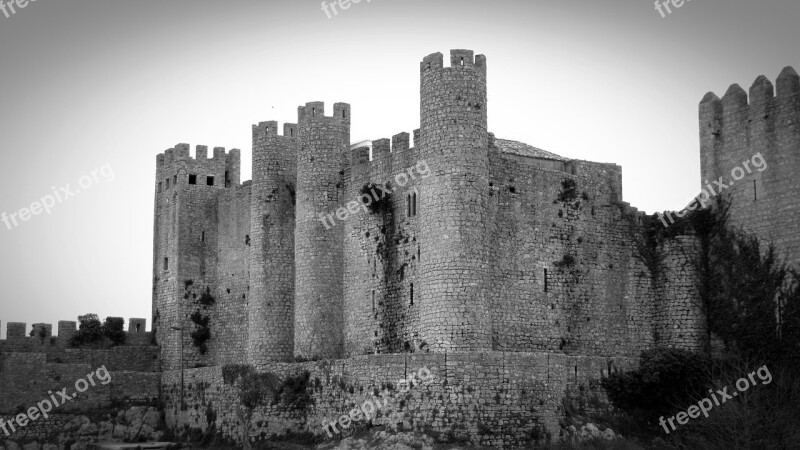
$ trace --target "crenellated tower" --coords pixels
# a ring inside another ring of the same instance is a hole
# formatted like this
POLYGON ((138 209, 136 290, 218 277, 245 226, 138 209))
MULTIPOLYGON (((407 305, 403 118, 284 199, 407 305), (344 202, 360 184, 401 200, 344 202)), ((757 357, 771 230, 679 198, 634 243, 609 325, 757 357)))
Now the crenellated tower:
POLYGON ((297 161, 297 196, 295 238, 295 356, 307 358, 339 358, 343 350, 343 226, 337 226, 327 230, 320 218, 333 213, 342 205, 345 186, 345 173, 348 167, 350 136, 350 105, 343 103, 335 103, 332 117, 324 116, 324 102, 313 102, 298 108, 299 147, 297 161))
POLYGON ((250 299, 247 305, 247 358, 249 363, 258 367, 272 361, 287 361, 293 359, 294 341, 295 250, 294 245, 295 213, 295 192, 297 180, 297 161, 299 141, 297 124, 283 124, 283 135, 278 135, 278 122, 270 121, 253 125, 253 175, 251 213, 250 281, 250 299))
POLYGON ((474 56, 471 50, 451 50, 449 67, 444 67, 442 53, 426 56, 421 63, 421 109, 420 156, 431 168, 433 175, 420 183, 420 276, 418 301, 421 321, 420 337, 427 341, 433 351, 491 349, 491 321, 486 297, 487 253, 484 243, 486 230, 485 221, 489 174, 488 147, 486 58, 482 55, 474 56))
MULTIPOLYGON (((186 364, 201 364, 209 362, 210 354, 203 354, 192 343, 191 334, 197 327, 188 319, 196 308, 194 304, 205 289, 217 286, 218 231, 219 225, 217 213, 218 196, 223 189, 239 187, 240 150, 232 149, 228 154, 223 147, 214 148, 212 158, 208 158, 207 146, 197 146, 195 158, 191 158, 189 144, 179 144, 157 156, 156 164, 154 229, 153 272, 153 328, 157 341, 162 347, 162 359, 166 370, 180 368, 180 333, 171 327, 182 328, 186 364)), ((218 292, 211 292, 212 297, 218 292)))
POLYGON ((795 168, 800 166, 800 78, 792 67, 786 67, 779 76, 775 87, 765 76, 758 76, 747 94, 738 84, 732 85, 721 99, 712 93, 707 93, 699 105, 702 188, 708 190, 708 184, 720 191, 719 186, 714 184, 721 176, 727 188, 721 191, 732 201, 730 213, 733 226, 741 226, 766 240, 772 241, 796 266, 800 261, 800 241, 797 237, 800 220, 800 208, 796 208, 796 199, 800 194, 800 186, 795 180, 795 168))

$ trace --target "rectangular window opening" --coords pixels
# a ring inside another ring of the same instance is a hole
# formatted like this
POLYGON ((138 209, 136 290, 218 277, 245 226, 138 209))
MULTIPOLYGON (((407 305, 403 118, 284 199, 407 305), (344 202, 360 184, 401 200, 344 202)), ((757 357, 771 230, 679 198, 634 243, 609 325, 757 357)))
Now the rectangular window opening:
POLYGON ((173 185, 177 185, 177 175, 174 175, 173 178, 173 185))
POLYGON ((161 182, 159 182, 158 185, 158 191, 159 193, 162 192, 163 183, 161 182))
POLYGON ((188 184, 192 185, 196 185, 197 183, 197 175, 191 174, 190 173, 188 180, 188 184))
POLYGON ((548 272, 546 268, 544 270, 544 292, 548 292, 548 272))
POLYGON ((231 183, 229 173, 229 171, 225 171, 225 187, 230 187, 231 183))
POLYGON ((201 238, 201 242, 205 242, 205 231, 202 231, 201 238))
POLYGON ((375 290, 372 290, 372 311, 374 314, 376 310, 375 305, 375 290))
POLYGON ((165 271, 169 269, 169 258, 164 258, 163 261, 163 270, 165 270, 165 271))
POLYGON ((412 283, 410 283, 410 305, 414 306, 414 284, 412 283))
POLYGON ((214 176, 208 176, 207 179, 207 185, 210 186, 214 186, 214 176))
POLYGON ((754 196, 754 201, 757 201, 757 180, 753 180, 754 196))
POLYGON ((168 178, 166 180, 166 184, 165 184, 167 191, 170 187, 170 179, 168 178))

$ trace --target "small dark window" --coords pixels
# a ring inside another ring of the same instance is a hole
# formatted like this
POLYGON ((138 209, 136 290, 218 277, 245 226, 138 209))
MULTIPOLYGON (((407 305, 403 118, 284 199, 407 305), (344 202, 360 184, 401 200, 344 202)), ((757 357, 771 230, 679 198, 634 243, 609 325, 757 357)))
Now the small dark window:
POLYGON ((292 128, 290 128, 290 137, 293 137, 293 133, 294 129, 292 128))
POLYGON ((177 175, 174 175, 173 180, 173 185, 177 185, 177 175))
POLYGON ((137 322, 136 327, 136 332, 140 332, 141 330, 141 324, 138 324, 137 322))
POLYGON ((197 183, 197 175, 190 174, 188 180, 188 184, 192 185, 196 185, 197 183))
POLYGON ((312 116, 315 116, 316 110, 315 108, 312 108, 312 116))
POLYGON ((375 290, 372 290, 372 310, 374 314, 375 312, 375 290))
POLYGON ((346 118, 346 112, 344 109, 342 112, 342 118, 346 118))
POLYGON ((546 268, 544 270, 544 292, 548 292, 548 272, 546 268))
POLYGON ((165 271, 169 269, 169 258, 164 258, 163 261, 163 270, 165 270, 165 271))
POLYGON ((202 231, 201 238, 201 242, 205 242, 205 231, 202 231))
POLYGON ((159 193, 162 192, 163 183, 161 182, 159 182, 158 185, 158 191, 159 193))
POLYGON ((208 176, 207 179, 207 185, 210 186, 214 186, 214 176, 208 176))
POLYGON ((413 305, 414 303, 414 285, 412 282, 410 285, 410 305, 413 305))
POLYGON ((166 180, 166 184, 165 184, 167 191, 170 187, 170 179, 168 178, 166 180))
POLYGON ((417 195, 415 191, 413 194, 412 192, 412 215, 415 216, 417 215, 417 195))
POLYGON ((412 215, 411 194, 407 194, 407 199, 406 197, 407 203, 407 217, 411 217, 412 215))
POLYGON ((757 201, 757 180, 753 180, 754 196, 754 201, 757 201))
POLYGON ((230 181, 229 172, 227 171, 225 171, 225 187, 230 187, 230 181))

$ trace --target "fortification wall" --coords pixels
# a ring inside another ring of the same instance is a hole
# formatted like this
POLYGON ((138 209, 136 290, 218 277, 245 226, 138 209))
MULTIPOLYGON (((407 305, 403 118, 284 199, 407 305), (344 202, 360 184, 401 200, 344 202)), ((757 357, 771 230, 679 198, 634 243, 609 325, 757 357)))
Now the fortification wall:
POLYGON ((9 352, 4 349, 0 353, 0 414, 15 414, 23 405, 26 409, 42 400, 50 398, 48 391, 57 392, 66 386, 68 394, 77 393, 77 397, 60 407, 58 412, 87 412, 95 408, 109 406, 113 403, 143 404, 155 401, 159 396, 158 348, 120 347, 107 350, 72 349, 40 352, 9 352), (95 384, 82 393, 76 392, 75 383, 82 378, 88 381, 87 375, 103 366, 109 371, 111 381, 104 386, 95 375, 95 384))
POLYGON ((702 100, 699 107, 701 154, 701 189, 721 191, 713 182, 723 176, 723 183, 729 186, 723 193, 733 201, 730 211, 731 223, 774 243, 781 252, 796 266, 800 263, 800 241, 797 237, 800 220, 800 210, 797 206, 797 199, 800 194, 800 185, 796 184, 794 171, 800 162, 800 78, 792 67, 786 67, 777 78, 777 90, 765 76, 758 77, 750 88, 749 96, 737 83, 731 86, 721 100, 710 91, 702 100), (757 169, 751 159, 755 153, 761 153, 766 164, 766 169, 757 169), (738 167, 741 172, 733 174, 738 167))
MULTIPOLYGON (((527 447, 549 435, 558 436, 559 421, 563 416, 562 399, 573 400, 576 392, 589 392, 589 403, 581 405, 585 411, 605 409, 606 400, 597 388, 597 381, 611 369, 633 369, 638 364, 634 358, 610 358, 536 353, 475 352, 465 353, 361 356, 345 360, 322 361, 314 363, 270 364, 267 369, 283 377, 310 371, 309 389, 315 405, 304 410, 288 409, 279 406, 259 408, 254 416, 251 437, 258 439, 294 432, 309 431, 326 437, 322 422, 335 420, 383 392, 386 403, 372 423, 383 425, 397 425, 453 439, 467 439, 476 445, 501 446, 508 448, 527 447), (431 383, 413 387, 405 393, 399 390, 396 382, 425 367, 433 374, 431 383)), ((216 429, 229 439, 238 440, 240 431, 235 410, 236 390, 223 382, 221 367, 213 367, 186 371, 187 411, 179 411, 180 373, 175 371, 163 373, 166 424, 173 429, 191 428, 208 429, 207 417, 215 417, 216 429)))
POLYGON ((271 361, 290 361, 294 356, 295 236, 295 212, 297 177, 297 161, 299 145, 298 129, 296 124, 284 124, 283 136, 278 136, 278 122, 272 121, 253 125, 253 188, 250 218, 251 222, 250 271, 250 296, 247 306, 247 360, 258 368, 271 361))
POLYGON ((351 170, 345 196, 346 203, 356 201, 359 207, 343 221, 336 220, 335 226, 344 227, 344 280, 345 354, 349 356, 373 353, 401 352, 419 348, 420 311, 418 290, 414 294, 415 282, 418 289, 420 244, 419 239, 419 187, 423 177, 429 177, 433 169, 420 158, 418 148, 410 148, 409 133, 399 133, 391 139, 380 139, 373 142, 373 160, 369 160, 368 148, 355 149, 351 155, 351 170), (369 192, 366 199, 361 198, 364 187, 371 184, 377 186, 374 194, 369 192), (382 201, 386 204, 385 208, 377 209, 361 206, 369 202, 377 204, 382 201))
POLYGON ((648 268, 636 257, 636 224, 625 218, 625 205, 621 203, 620 168, 616 165, 571 161, 567 166, 569 172, 557 171, 509 158, 492 147, 490 151, 491 177, 485 188, 490 199, 486 238, 492 261, 486 273, 489 290, 493 329, 493 349, 510 351, 560 351, 570 354, 618 355, 634 356, 653 343, 654 293, 648 268))

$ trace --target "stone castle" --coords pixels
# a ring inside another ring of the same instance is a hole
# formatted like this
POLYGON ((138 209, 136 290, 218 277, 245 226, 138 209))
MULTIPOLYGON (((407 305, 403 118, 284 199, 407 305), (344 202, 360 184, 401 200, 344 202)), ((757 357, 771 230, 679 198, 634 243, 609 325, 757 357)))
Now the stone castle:
MULTIPOLYGON (((651 217, 623 202, 619 165, 568 159, 519 142, 497 138, 487 129, 487 58, 467 50, 452 50, 448 68, 441 53, 430 54, 420 62, 420 129, 354 145, 350 136, 351 106, 337 102, 328 116, 322 102, 299 107, 297 123, 263 122, 253 126, 253 181, 240 182, 240 151, 197 146, 194 158, 184 143, 157 156, 153 261, 153 334, 160 348, 159 367, 158 391, 169 428, 213 430, 236 439, 236 393, 224 381, 222 366, 246 364, 287 377, 306 370, 313 381, 314 410, 301 413, 263 407, 253 438, 305 431, 321 434, 320 424, 422 365, 432 372, 435 381, 410 393, 396 393, 398 416, 380 416, 374 423, 397 424, 487 446, 516 447, 558 436, 567 403, 583 411, 600 410, 607 403, 597 380, 610 371, 635 367, 641 351, 659 346, 697 350, 709 345, 691 263, 697 243, 693 235, 679 231, 657 246, 658 258, 648 259, 642 251, 651 217), (362 209, 362 193, 381 192, 380 201, 362 209), (186 377, 186 408, 179 399, 182 372, 186 377), (428 169, 427 176, 411 175, 421 164, 428 169), (334 227, 322 223, 333 214, 334 227)), ((800 77, 788 66, 777 79, 776 88, 764 77, 758 77, 748 93, 734 84, 721 99, 709 92, 699 105, 701 189, 760 152, 769 167, 763 171, 750 171, 727 190, 732 223, 773 242, 797 265, 797 186, 790 174, 800 165, 800 77)), ((16 344, 2 348, 25 351, 15 323, 16 344)), ((11 373, 0 364, 0 383, 11 373)))

